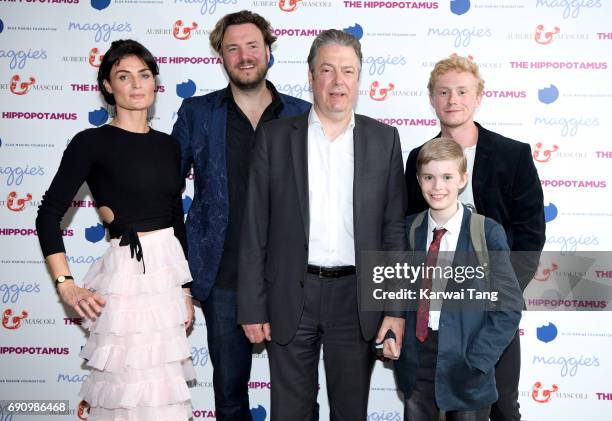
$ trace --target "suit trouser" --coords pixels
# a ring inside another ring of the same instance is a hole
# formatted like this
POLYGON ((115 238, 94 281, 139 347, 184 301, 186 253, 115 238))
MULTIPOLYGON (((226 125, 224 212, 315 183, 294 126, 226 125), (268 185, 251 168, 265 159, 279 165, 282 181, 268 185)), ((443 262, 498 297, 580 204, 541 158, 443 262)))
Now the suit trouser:
MULTIPOLYGON (((271 379, 271 421, 311 421, 318 390, 318 368, 321 345, 323 348, 324 362, 331 421, 360 421, 366 419, 370 377, 373 364, 373 355, 370 350, 369 343, 362 338, 359 321, 357 299, 357 281, 355 275, 338 278, 320 278, 316 275, 307 274, 304 285, 304 308, 295 336, 288 345, 280 345, 272 341, 268 345, 271 379)), ((272 337, 274 340, 274 328, 272 324, 272 337)))
POLYGON ((521 417, 518 400, 518 389, 520 374, 521 359, 520 344, 520 337, 518 332, 502 354, 495 368, 495 374, 497 389, 499 396, 498 401, 494 403, 491 409, 490 418, 493 421, 519 421, 521 417))
POLYGON ((429 334, 424 343, 419 346, 419 366, 416 372, 416 381, 415 386, 411 395, 405 402, 404 421, 488 421, 490 408, 489 406, 475 410, 465 411, 451 411, 445 412, 438 409, 435 399, 435 384, 434 382, 436 369, 438 349, 438 332, 428 329, 429 334))

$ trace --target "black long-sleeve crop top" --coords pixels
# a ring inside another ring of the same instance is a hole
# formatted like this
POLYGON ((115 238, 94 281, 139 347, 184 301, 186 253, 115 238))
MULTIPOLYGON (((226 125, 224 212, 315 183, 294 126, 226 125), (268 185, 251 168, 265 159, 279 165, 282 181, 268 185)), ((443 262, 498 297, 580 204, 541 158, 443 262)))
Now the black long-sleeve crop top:
POLYGON ((65 150, 58 170, 39 207, 36 225, 43 256, 65 251, 59 224, 83 182, 87 183, 98 208, 106 206, 114 213, 114 221, 106 225, 112 238, 122 238, 121 245, 129 245, 140 261, 142 252, 136 233, 172 227, 187 256, 186 238, 181 196, 181 192, 184 182, 180 175, 180 148, 178 142, 169 135, 151 129, 146 133, 135 133, 110 125, 84 130, 75 136, 65 150))

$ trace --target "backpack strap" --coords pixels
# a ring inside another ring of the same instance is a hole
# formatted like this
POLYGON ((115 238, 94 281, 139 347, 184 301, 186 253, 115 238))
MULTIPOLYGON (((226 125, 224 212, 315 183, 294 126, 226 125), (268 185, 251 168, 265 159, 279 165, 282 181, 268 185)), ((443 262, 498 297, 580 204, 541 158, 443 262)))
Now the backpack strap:
MULTIPOLYGON (((485 275, 485 287, 487 291, 490 291, 490 265, 488 249, 485 232, 485 216, 472 212, 470 219, 470 238, 480 266, 483 267, 485 275)), ((491 302, 489 307, 494 308, 495 304, 491 302)))
POLYGON ((485 216, 475 213, 471 213, 470 220, 470 237, 472 244, 477 256, 480 265, 484 266, 484 263, 487 263, 487 270, 488 268, 488 252, 484 226, 485 222, 485 216))
POLYGON ((413 250, 417 249, 416 248, 415 241, 415 234, 416 228, 422 224, 427 213, 427 209, 418 214, 414 219, 410 227, 409 236, 409 247, 413 250))

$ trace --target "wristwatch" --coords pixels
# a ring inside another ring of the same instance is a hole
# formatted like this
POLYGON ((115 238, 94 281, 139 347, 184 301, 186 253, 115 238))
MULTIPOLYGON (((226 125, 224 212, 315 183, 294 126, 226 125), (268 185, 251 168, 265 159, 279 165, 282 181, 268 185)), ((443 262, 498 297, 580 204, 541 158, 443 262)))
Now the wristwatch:
POLYGON ((61 284, 67 280, 74 280, 73 276, 69 275, 59 275, 55 280, 55 284, 56 288, 61 284))

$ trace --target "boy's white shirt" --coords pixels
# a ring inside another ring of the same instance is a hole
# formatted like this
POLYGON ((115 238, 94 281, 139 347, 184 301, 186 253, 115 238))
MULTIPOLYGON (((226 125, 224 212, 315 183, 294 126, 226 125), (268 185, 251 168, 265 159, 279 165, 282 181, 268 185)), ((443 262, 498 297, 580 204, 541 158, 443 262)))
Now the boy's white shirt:
MULTIPOLYGON (((457 210, 453 216, 442 226, 438 225, 431 216, 431 208, 427 213, 428 226, 426 248, 427 251, 433 239, 433 230, 443 228, 447 230, 441 240, 439 252, 443 254, 438 258, 437 265, 450 266, 454 257, 454 252, 456 249, 464 212, 464 208, 461 203, 457 200, 457 210)), ((430 310, 428 327, 437 331, 439 328, 440 310, 430 310)), ((435 278, 432 281, 432 291, 444 291, 446 287, 446 280, 435 278)), ((431 300, 430 304, 430 308, 440 308, 441 303, 436 300, 431 300)))

